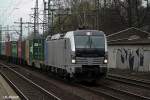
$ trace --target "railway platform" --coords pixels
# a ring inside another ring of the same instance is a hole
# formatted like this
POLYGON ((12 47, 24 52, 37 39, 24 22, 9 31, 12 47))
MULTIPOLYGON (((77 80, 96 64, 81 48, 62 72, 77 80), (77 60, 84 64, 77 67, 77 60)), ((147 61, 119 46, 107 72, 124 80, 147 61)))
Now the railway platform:
POLYGON ((9 87, 9 85, 4 78, 0 75, 0 100, 22 100, 20 98, 11 87, 10 85, 9 87))

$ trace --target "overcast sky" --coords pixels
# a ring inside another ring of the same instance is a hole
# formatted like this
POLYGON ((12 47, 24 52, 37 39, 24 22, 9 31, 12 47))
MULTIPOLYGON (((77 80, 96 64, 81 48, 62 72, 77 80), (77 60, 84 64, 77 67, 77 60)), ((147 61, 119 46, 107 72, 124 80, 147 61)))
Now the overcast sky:
MULTIPOLYGON (((35 1, 37 0, 0 0, 0 24, 5 25, 10 24, 12 25, 14 21, 19 21, 19 18, 22 17, 24 17, 22 18, 26 21, 29 20, 29 14, 33 13, 34 12, 30 9, 34 7, 35 7, 35 1)), ((43 0, 39 0, 39 7, 41 8, 43 5, 43 0)))
MULTIPOLYGON (((18 22, 20 19, 20 17, 22 17, 24 22, 28 22, 30 18, 29 19, 29 14, 33 14, 33 10, 30 9, 35 7, 35 4, 36 0, 0 0, 0 25, 3 25, 1 26, 6 27, 6 25, 9 25, 12 30, 11 26, 13 25, 18 26, 20 25, 18 24, 14 24, 14 22, 18 22)), ((38 0, 39 2, 39 12, 42 13, 43 5, 43 0, 38 0)), ((24 29, 23 31, 23 35, 26 36, 27 36, 28 31, 27 28, 22 28, 24 29)), ((13 35, 11 37, 19 38, 17 36, 19 35, 14 35, 17 33, 15 32, 9 32, 10 35, 12 33, 13 35)), ((3 40, 5 40, 6 36, 5 36, 7 32, 5 32, 1 33, 5 35, 2 36, 3 40)), ((16 27, 15 27, 16 30, 19 30, 19 26, 18 28, 16 27)), ((46 1, 48 0, 44 0, 46 1)))

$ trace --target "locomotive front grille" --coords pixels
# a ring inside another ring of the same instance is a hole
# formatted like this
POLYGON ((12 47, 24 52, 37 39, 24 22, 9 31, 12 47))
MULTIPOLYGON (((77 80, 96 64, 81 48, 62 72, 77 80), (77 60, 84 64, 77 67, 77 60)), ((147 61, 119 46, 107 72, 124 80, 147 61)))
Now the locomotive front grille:
POLYGON ((102 64, 104 59, 104 57, 90 58, 80 57, 76 57, 76 64, 89 65, 95 65, 102 64))

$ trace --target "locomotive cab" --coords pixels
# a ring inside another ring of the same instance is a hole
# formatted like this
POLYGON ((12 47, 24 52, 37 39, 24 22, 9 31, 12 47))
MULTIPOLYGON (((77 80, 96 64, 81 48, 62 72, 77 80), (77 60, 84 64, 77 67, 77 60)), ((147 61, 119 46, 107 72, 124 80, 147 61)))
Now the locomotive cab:
POLYGON ((106 37, 104 33, 105 32, 94 30, 76 30, 78 31, 73 31, 66 33, 67 34, 63 37, 69 39, 70 43, 70 54, 71 58, 70 62, 71 70, 67 70, 71 72, 72 76, 78 79, 83 79, 87 81, 87 80, 91 81, 92 80, 96 80, 100 78, 105 76, 107 72, 107 46, 106 37))

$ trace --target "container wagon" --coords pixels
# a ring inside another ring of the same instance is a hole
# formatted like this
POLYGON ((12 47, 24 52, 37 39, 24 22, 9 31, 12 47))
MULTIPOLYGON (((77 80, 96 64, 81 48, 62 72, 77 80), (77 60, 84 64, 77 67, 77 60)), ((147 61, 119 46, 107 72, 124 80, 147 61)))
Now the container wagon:
POLYGON ((60 35, 51 36, 53 37, 51 39, 47 39, 45 43, 45 64, 47 68, 50 71, 65 78, 78 80, 87 81, 93 82, 105 76, 107 72, 107 46, 106 37, 104 33, 104 32, 93 30, 76 30, 78 31, 73 31, 67 32, 65 36, 64 37, 60 37, 60 35))

